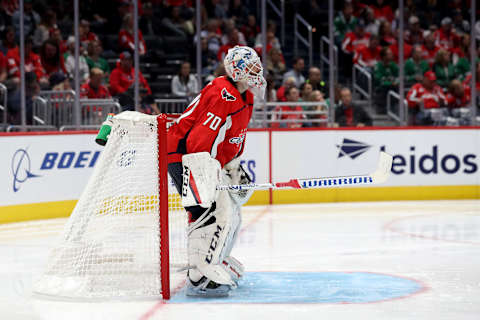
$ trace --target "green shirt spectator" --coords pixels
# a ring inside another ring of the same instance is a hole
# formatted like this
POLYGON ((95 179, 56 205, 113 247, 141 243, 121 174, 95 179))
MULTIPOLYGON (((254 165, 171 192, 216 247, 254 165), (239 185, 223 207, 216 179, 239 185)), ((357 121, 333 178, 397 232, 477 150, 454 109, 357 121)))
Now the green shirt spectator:
POLYGON ((441 49, 437 53, 435 57, 435 62, 432 68, 437 78, 437 84, 443 88, 447 87, 451 81, 455 78, 455 69, 453 65, 450 60, 450 54, 447 50, 441 49))
POLYGON ((101 56, 103 49, 100 41, 95 40, 89 42, 87 49, 88 55, 86 59, 89 69, 97 68, 103 71, 105 79, 104 80, 108 83, 110 72, 110 68, 108 62, 103 58, 101 56))
POLYGON ((384 47, 381 51, 380 55, 381 59, 375 66, 374 71, 374 80, 376 85, 384 88, 396 85, 398 82, 398 75, 399 69, 397 64, 393 60, 393 55, 391 51, 388 47, 384 47))
MULTIPOLYGON (((471 72, 471 68, 470 63, 467 57, 462 57, 461 59, 460 57, 454 67, 456 77, 463 81, 466 78, 467 74, 471 72)), ((477 64, 480 60, 479 56, 477 57, 476 62, 477 60, 477 64)))
POLYGON ((343 9, 339 14, 334 20, 335 33, 335 37, 337 42, 342 42, 346 33, 354 30, 355 27, 359 20, 353 15, 353 8, 351 3, 346 2, 343 9))
POLYGON ((416 82, 420 82, 422 80, 423 76, 429 69, 429 65, 427 61, 422 58, 422 49, 420 45, 414 45, 412 52, 412 57, 405 62, 404 70, 405 72, 405 79, 408 84, 412 84, 416 82))

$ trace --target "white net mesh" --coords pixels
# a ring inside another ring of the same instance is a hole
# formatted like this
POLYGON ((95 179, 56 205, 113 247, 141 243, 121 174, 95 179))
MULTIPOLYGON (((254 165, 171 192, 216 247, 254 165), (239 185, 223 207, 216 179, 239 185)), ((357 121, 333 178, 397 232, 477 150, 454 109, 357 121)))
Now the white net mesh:
MULTIPOLYGON (((47 264, 46 271, 35 286, 35 293, 49 296, 80 299, 135 297, 156 297, 162 295, 161 278, 170 276, 160 268, 160 240, 162 236, 159 226, 159 193, 157 127, 156 116, 146 116, 138 121, 114 119, 109 140, 82 195, 66 225, 59 244, 52 252, 47 264)), ((169 183, 169 196, 170 262, 173 270, 186 265, 186 235, 187 219, 180 202, 180 197, 173 186, 169 183)))

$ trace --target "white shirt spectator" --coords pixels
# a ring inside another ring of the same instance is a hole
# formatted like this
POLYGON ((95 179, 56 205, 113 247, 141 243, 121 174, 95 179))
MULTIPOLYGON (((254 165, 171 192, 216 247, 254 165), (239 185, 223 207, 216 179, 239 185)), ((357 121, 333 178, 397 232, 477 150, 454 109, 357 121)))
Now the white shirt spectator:
POLYGON ((284 74, 283 76, 283 80, 285 83, 285 80, 291 77, 293 77, 295 80, 295 85, 298 89, 305 81, 305 77, 300 73, 293 69, 284 74))
POLYGON ((187 97, 195 95, 199 92, 197 78, 193 74, 189 74, 188 80, 186 83, 180 80, 180 79, 179 75, 175 75, 172 80, 171 85, 171 90, 173 95, 181 97, 187 97))
MULTIPOLYGON (((82 83, 88 80, 89 78, 89 68, 85 58, 83 55, 79 55, 79 76, 80 80, 82 83)), ((75 74, 74 75, 75 69, 75 56, 71 54, 70 54, 65 61, 65 67, 70 78, 74 78, 75 74)))

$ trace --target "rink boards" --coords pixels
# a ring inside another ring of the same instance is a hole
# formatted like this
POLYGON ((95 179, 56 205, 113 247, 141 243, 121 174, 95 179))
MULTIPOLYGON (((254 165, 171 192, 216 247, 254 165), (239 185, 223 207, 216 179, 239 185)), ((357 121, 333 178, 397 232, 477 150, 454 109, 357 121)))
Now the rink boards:
MULTIPOLYGON (((333 188, 325 189, 256 191, 248 204, 317 202, 446 199, 480 199, 480 127, 472 128, 389 128, 343 129, 250 130, 247 135, 245 152, 242 157, 244 166, 256 182, 282 182, 294 178, 308 178, 353 175, 371 173, 375 168, 380 149, 394 156, 391 178, 383 185, 351 188, 333 188)), ((91 132, 72 133, 6 134, 0 135, 0 222, 67 216, 71 211, 85 186, 103 148, 94 143, 95 134, 91 132)))

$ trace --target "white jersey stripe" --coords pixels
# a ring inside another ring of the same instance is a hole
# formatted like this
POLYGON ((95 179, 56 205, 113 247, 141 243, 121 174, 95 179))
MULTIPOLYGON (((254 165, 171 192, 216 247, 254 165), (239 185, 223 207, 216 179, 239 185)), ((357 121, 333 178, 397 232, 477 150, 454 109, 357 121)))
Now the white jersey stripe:
POLYGON ((218 134, 212 146, 211 153, 212 158, 216 158, 216 156, 218 152, 218 145, 224 141, 226 135, 226 131, 231 128, 232 124, 231 117, 232 116, 228 115, 225 122, 220 129, 218 134))
POLYGON ((189 115, 193 113, 193 112, 197 106, 200 100, 201 94, 199 94, 189 105, 187 108, 188 109, 193 103, 193 107, 188 111, 181 115, 176 121, 177 124, 184 118, 188 117, 189 115))

